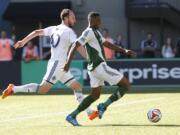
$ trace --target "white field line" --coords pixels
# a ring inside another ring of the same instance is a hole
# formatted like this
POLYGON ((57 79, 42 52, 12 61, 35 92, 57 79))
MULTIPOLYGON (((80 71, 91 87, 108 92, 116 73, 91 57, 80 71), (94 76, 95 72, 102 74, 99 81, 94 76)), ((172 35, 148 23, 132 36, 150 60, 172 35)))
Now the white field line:
POLYGON ((30 119, 39 118, 43 118, 47 117, 58 116, 63 114, 67 114, 70 112, 66 111, 68 112, 60 112, 48 113, 33 115, 25 116, 21 117, 17 117, 12 119, 4 120, 5 121, 1 120, 0 123, 1 124, 6 122, 21 121, 30 119))
POLYGON ((139 103, 146 103, 154 101, 158 101, 166 98, 162 97, 159 97, 157 98, 145 99, 141 100, 137 100, 124 103, 120 103, 120 102, 116 104, 112 105, 112 107, 116 107, 119 106, 117 107, 122 106, 133 105, 139 103))
MULTIPOLYGON (((71 111, 66 111, 64 112, 59 112, 49 113, 39 114, 27 116, 19 117, 14 118, 5 120, 1 120, 0 123, 1 124, 8 122, 21 121, 32 119, 39 118, 43 118, 50 117, 59 116, 65 114, 67 114, 71 111)), ((154 101, 158 101, 166 98, 160 97, 157 98, 154 98, 139 100, 132 101, 124 103, 119 102, 119 103, 112 106, 113 107, 122 106, 133 105, 139 103, 146 103, 154 101)))

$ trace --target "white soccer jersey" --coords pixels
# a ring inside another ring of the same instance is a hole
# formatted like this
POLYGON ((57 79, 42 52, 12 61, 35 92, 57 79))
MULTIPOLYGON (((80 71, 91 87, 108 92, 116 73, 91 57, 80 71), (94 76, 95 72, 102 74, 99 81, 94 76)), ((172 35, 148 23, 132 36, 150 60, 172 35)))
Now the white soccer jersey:
POLYGON ((44 34, 45 36, 49 36, 51 41, 50 40, 51 46, 51 56, 50 61, 59 61, 59 62, 58 66, 63 67, 65 65, 67 58, 69 50, 73 42, 75 42, 76 38, 76 34, 75 33, 72 29, 67 26, 63 24, 61 24, 57 26, 51 26, 44 29, 44 34))
POLYGON ((100 63, 105 62, 105 58, 104 51, 102 43, 106 41, 105 40, 103 36, 101 34, 97 29, 93 29, 89 27, 88 28, 84 30, 82 34, 78 39, 77 41, 81 44, 85 46, 87 52, 88 58, 88 70, 92 71, 93 70, 97 67, 100 63))

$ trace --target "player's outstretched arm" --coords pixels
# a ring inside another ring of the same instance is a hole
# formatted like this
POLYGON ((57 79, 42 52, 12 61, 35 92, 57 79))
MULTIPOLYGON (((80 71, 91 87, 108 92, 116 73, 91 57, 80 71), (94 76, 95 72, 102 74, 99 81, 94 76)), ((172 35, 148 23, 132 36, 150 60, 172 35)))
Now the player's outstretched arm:
POLYGON ((87 59, 87 55, 84 47, 83 46, 79 46, 78 48, 77 46, 77 50, 81 56, 85 59, 87 59))
POLYGON ((72 45, 72 46, 69 52, 66 64, 64 66, 64 71, 68 72, 67 71, 69 70, 70 64, 74 55, 75 52, 78 47, 82 45, 77 41, 72 45))
POLYGON ((106 40, 103 44, 104 46, 115 51, 117 51, 126 55, 135 56, 136 56, 136 53, 134 51, 127 49, 122 48, 107 41, 106 40))
POLYGON ((44 34, 44 33, 43 29, 37 29, 39 30, 35 30, 33 31, 24 38, 16 43, 14 46, 15 49, 23 47, 27 42, 34 38, 38 36, 43 36, 44 34))

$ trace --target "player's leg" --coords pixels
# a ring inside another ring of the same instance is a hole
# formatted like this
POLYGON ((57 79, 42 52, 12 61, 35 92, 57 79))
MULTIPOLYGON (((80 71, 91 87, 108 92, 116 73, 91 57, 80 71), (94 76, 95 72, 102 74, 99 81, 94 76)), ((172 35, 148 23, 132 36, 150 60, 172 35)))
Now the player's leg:
POLYGON ((2 95, 2 99, 6 98, 6 97, 11 95, 15 93, 38 93, 43 94, 47 92, 52 86, 52 85, 46 82, 42 83, 40 85, 36 83, 32 83, 24 85, 18 86, 12 85, 14 84, 9 84, 9 86, 4 90, 2 95))
POLYGON ((44 76, 39 88, 38 93, 41 94, 46 94, 57 81, 58 79, 57 75, 58 75, 59 70, 58 65, 59 61, 49 61, 48 64, 46 74, 44 76))
POLYGON ((108 106, 119 99, 123 97, 126 92, 130 89, 130 84, 128 80, 119 72, 117 70, 113 69, 105 64, 106 65, 102 65, 102 71, 104 72, 102 77, 104 77, 104 80, 108 82, 112 85, 117 85, 118 87, 114 92, 104 103, 100 103, 98 106, 99 116, 99 118, 102 118, 103 113, 104 113, 108 106))
MULTIPOLYGON (((70 85, 70 87, 74 90, 74 94, 76 98, 76 99, 79 103, 79 104, 83 101, 84 97, 84 95, 82 93, 82 88, 80 84, 79 85, 79 81, 78 83, 75 79, 70 85)), ((90 120, 92 120, 96 118, 98 114, 97 111, 92 110, 89 106, 86 110, 88 116, 90 120)))
POLYGON ((39 88, 39 84, 33 83, 31 83, 29 84, 24 85, 20 86, 14 86, 13 84, 9 84, 9 86, 3 91, 2 95, 2 99, 6 98, 8 96, 12 95, 14 93, 19 93, 20 92, 27 93, 31 92, 29 93, 37 92, 39 88))
POLYGON ((100 85, 99 87, 93 88, 92 87, 92 91, 90 95, 85 98, 84 99, 74 111, 66 117, 66 120, 74 126, 79 126, 78 122, 77 122, 76 118, 79 113, 83 111, 87 108, 95 101, 100 97, 101 88, 102 88, 100 85))
POLYGON ((92 88, 92 92, 89 94, 91 95, 89 95, 85 98, 84 99, 79 105, 76 110, 71 113, 71 116, 75 118, 79 113, 83 111, 88 107, 95 101, 100 97, 101 87, 102 86, 100 86, 96 88, 92 88))
POLYGON ((129 82, 124 76, 117 85, 118 87, 113 93, 104 103, 100 103, 97 108, 98 108, 99 118, 101 119, 104 113, 108 107, 110 105, 114 102, 118 100, 123 97, 125 93, 129 90, 130 86, 129 82))
POLYGON ((88 107, 95 101, 100 97, 100 93, 102 88, 102 84, 103 86, 104 84, 105 83, 97 78, 96 78, 95 74, 97 73, 92 72, 88 72, 90 78, 90 82, 92 89, 91 93, 85 98, 84 99, 76 109, 70 114, 66 117, 66 120, 70 123, 75 126, 78 126, 79 125, 76 119, 77 115, 88 107))
POLYGON ((39 94, 45 94, 50 90, 53 85, 53 84, 50 83, 45 81, 41 81, 43 82, 41 83, 39 88, 38 91, 39 94))
POLYGON ((13 93, 17 93, 21 92, 26 93, 37 93, 35 92, 43 94, 47 92, 52 86, 56 81, 58 79, 56 79, 57 77, 55 76, 58 70, 57 65, 58 67, 58 61, 50 61, 48 62, 47 71, 45 75, 41 84, 40 85, 36 83, 32 83, 20 86, 14 86, 13 84, 9 84, 9 85, 3 92, 2 97, 3 99, 8 96, 12 95, 13 93))
POLYGON ((104 104, 106 108, 115 101, 116 101, 124 96, 127 91, 129 91, 130 88, 130 84, 128 80, 124 77, 119 81, 119 83, 117 85, 118 87, 114 92, 106 101, 105 103, 104 101, 104 104))
MULTIPOLYGON (((60 77, 59 75, 59 80, 72 89, 73 89, 74 93, 75 96, 77 101, 80 103, 83 101, 84 97, 82 93, 82 88, 79 82, 77 82, 73 76, 70 72, 71 71, 66 72, 62 71, 59 71, 60 77)), ((97 111, 94 111, 88 107, 86 110, 86 111, 88 115, 90 120, 95 119, 93 118, 97 117, 97 111)))

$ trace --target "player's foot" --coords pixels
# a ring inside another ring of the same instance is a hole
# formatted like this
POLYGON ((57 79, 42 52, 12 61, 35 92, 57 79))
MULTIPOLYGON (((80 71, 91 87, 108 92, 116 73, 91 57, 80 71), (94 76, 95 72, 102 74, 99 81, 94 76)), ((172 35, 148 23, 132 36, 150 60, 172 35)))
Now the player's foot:
POLYGON ((13 89, 14 85, 13 84, 9 84, 7 88, 3 91, 2 95, 2 99, 3 99, 13 94, 13 89))
POLYGON ((66 121, 67 121, 74 126, 82 126, 77 122, 76 118, 74 118, 70 115, 69 115, 66 117, 66 121))
POLYGON ((100 103, 97 107, 98 111, 98 115, 99 119, 101 119, 103 115, 106 110, 106 108, 103 103, 100 103))
POLYGON ((92 111, 92 113, 88 115, 89 119, 91 120, 95 119, 98 115, 98 111, 92 111))

